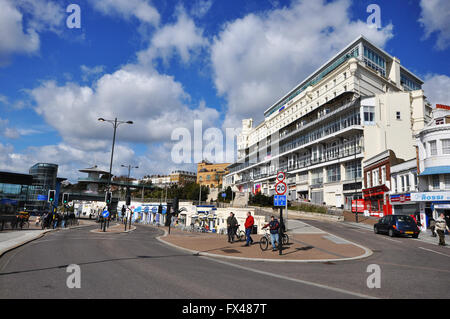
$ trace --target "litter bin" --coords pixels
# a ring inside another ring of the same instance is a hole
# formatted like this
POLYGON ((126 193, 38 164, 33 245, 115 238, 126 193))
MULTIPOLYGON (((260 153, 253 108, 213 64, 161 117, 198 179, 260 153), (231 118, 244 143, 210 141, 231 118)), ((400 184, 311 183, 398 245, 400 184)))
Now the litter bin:
POLYGON ((253 225, 253 226, 251 234, 257 234, 257 225, 253 225))

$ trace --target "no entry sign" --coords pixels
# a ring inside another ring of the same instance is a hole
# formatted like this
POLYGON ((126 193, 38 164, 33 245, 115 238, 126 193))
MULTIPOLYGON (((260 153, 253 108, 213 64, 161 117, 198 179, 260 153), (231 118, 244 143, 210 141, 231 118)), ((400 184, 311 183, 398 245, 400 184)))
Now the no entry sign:
POLYGON ((286 177, 284 172, 278 172, 276 178, 278 182, 283 182, 285 178, 286 177))

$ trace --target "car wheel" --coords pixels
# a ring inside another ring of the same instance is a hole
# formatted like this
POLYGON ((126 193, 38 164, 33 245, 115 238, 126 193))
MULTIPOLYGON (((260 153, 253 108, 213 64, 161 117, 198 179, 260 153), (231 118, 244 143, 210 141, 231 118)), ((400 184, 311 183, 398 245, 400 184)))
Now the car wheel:
POLYGON ((388 235, 391 237, 394 237, 395 235, 393 229, 389 229, 388 235))
POLYGON ((379 231, 377 227, 374 227, 374 232, 375 234, 379 234, 379 231))
POLYGON ((412 235, 413 238, 417 239, 419 235, 417 234, 412 235))

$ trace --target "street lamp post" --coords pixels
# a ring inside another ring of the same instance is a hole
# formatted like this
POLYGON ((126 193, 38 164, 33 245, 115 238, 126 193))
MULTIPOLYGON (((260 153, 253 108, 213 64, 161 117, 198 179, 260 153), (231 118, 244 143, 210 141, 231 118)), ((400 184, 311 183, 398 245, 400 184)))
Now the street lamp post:
MULTIPOLYGON (((127 184, 126 197, 127 200, 128 196, 131 196, 129 188, 129 183, 131 168, 139 168, 138 166, 126 165, 121 165, 121 167, 127 167, 128 169, 127 184)), ((129 231, 131 228, 131 212, 130 210, 129 227, 129 231)), ((125 224, 125 231, 126 229, 126 222, 125 224)), ((128 206, 127 209, 129 210, 128 206)))
MULTIPOLYGON (((104 122, 108 122, 112 124, 114 128, 113 139, 111 155, 109 172, 107 190, 109 193, 111 190, 111 178, 113 159, 116 134, 117 127, 121 124, 133 124, 133 122, 131 121, 118 121, 116 117, 114 120, 108 120, 103 118, 99 118, 98 121, 104 122)), ((106 223, 104 223, 104 227, 103 230, 105 233, 106 229, 106 223)), ((110 206, 112 202, 112 199, 110 204, 108 204, 108 211, 110 211, 110 206)))

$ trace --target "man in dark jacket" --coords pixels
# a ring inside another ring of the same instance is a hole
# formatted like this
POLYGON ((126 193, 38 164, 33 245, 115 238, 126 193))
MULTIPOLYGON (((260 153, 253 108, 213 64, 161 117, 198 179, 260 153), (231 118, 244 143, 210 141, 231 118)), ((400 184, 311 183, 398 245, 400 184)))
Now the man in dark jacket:
POLYGON ((276 249, 275 243, 276 241, 278 245, 279 243, 279 231, 280 225, 277 219, 276 220, 274 216, 271 216, 271 221, 263 227, 263 229, 269 226, 271 238, 272 250, 275 251, 276 249))
POLYGON ((228 242, 233 242, 236 229, 238 224, 237 220, 234 215, 235 214, 231 212, 229 217, 227 219, 227 226, 228 242))

